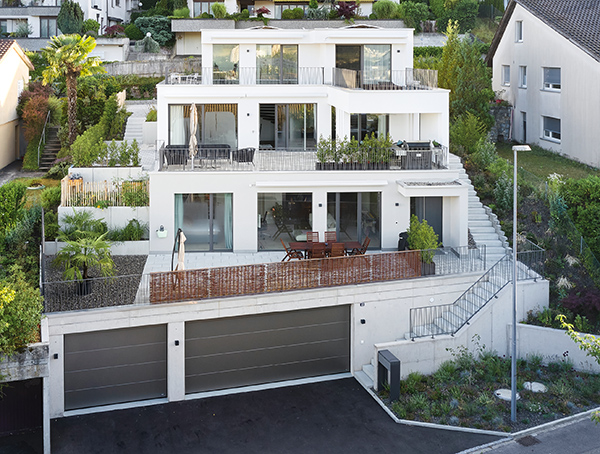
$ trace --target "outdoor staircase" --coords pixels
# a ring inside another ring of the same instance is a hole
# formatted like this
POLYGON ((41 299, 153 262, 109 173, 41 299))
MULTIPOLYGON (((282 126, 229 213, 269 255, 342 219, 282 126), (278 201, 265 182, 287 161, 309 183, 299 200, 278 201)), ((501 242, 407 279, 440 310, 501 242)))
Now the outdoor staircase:
POLYGON ((132 115, 129 116, 127 122, 125 131, 124 138, 130 145, 134 139, 137 140, 138 144, 143 144, 143 130, 142 126, 145 121, 145 113, 141 112, 136 115, 137 112, 134 111, 132 115))
POLYGON ((46 142, 42 153, 40 157, 39 168, 40 171, 47 171, 51 168, 53 163, 56 159, 61 147, 60 141, 58 137, 58 127, 52 127, 47 129, 47 133, 46 142))
POLYGON ((461 162, 459 157, 451 154, 449 161, 449 168, 459 171, 459 179, 468 186, 468 228, 473 238, 477 245, 486 244, 486 262, 488 268, 500 260, 509 250, 505 235, 500 228, 497 218, 488 207, 483 206, 461 162))

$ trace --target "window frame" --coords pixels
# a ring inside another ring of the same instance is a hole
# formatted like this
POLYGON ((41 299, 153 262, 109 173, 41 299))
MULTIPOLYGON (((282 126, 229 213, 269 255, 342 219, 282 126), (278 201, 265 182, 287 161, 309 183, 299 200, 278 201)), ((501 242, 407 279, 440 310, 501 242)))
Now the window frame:
POLYGON ((519 88, 527 88, 527 66, 519 66, 519 88))
POLYGON ((559 118, 548 116, 542 115, 542 139, 556 143, 561 143, 562 138, 561 137, 561 121, 559 118), (549 128, 547 124, 547 120, 553 120, 558 121, 558 125, 559 127, 558 131, 549 128))
POLYGON ((57 21, 56 17, 40 17, 40 38, 49 38, 57 35, 58 31, 57 21), (50 34, 51 30, 50 29, 50 24, 53 24, 53 28, 54 34, 50 34), (46 31, 48 35, 44 35, 44 31, 46 31))
POLYGON ((560 92, 562 89, 562 72, 560 67, 542 67, 542 90, 547 91, 556 92, 560 92), (558 84, 546 81, 547 74, 549 75, 550 70, 558 70, 559 78, 559 82, 558 84))
POLYGON ((522 43, 523 41, 523 22, 522 20, 520 21, 515 21, 515 42, 518 43, 522 43))
POLYGON ((501 68, 501 85, 504 86, 510 86, 510 76, 511 70, 510 65, 502 65, 501 68))

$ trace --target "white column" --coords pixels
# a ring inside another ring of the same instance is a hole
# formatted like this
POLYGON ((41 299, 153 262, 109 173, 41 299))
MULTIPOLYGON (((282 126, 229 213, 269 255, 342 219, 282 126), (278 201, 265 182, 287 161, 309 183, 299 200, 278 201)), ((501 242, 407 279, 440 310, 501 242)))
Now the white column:
POLYGON ((185 326, 184 322, 172 322, 167 325, 167 397, 170 402, 184 400, 185 396, 185 326))

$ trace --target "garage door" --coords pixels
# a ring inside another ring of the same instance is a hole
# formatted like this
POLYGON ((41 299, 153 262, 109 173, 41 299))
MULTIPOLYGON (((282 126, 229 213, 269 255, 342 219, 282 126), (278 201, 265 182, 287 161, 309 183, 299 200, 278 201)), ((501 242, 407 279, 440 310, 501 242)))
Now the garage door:
POLYGON ((348 372, 350 367, 350 312, 349 305, 325 308, 191 322, 186 323, 186 359, 185 363, 186 383, 186 393, 191 393, 344 372, 348 372))
POLYGON ((158 325, 133 328, 110 330, 66 335, 64 340, 65 362, 64 380, 65 386, 65 409, 68 410, 155 398, 166 397, 167 379, 166 325, 158 325))

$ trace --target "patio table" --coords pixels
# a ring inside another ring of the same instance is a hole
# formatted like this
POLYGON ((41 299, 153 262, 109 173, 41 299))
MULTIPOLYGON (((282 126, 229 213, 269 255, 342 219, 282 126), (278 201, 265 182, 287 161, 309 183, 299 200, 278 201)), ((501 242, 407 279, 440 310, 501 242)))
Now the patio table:
MULTIPOLYGON (((312 250, 312 245, 316 243, 313 242, 290 242, 289 244, 291 249, 300 250, 304 251, 306 256, 306 253, 312 250)), ((348 242, 344 242, 344 247, 347 253, 351 252, 353 249, 361 247, 361 243, 357 241, 350 241, 348 242)), ((326 243, 320 243, 326 245, 325 249, 328 255, 331 251, 333 242, 326 243)))

